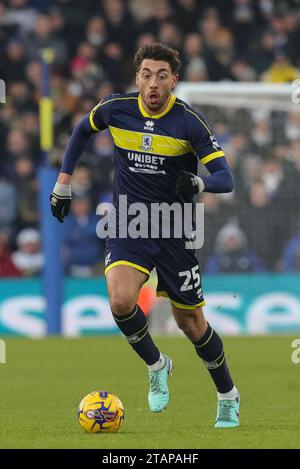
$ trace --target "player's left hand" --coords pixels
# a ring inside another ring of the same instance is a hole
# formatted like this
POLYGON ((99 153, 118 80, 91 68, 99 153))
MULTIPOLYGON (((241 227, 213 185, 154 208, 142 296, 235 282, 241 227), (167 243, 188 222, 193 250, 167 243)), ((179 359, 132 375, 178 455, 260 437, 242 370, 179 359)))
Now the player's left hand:
POLYGON ((176 181, 175 192, 177 196, 181 199, 186 202, 190 202, 195 194, 203 192, 205 188, 204 182, 201 178, 197 176, 192 173, 184 171, 181 171, 176 181))

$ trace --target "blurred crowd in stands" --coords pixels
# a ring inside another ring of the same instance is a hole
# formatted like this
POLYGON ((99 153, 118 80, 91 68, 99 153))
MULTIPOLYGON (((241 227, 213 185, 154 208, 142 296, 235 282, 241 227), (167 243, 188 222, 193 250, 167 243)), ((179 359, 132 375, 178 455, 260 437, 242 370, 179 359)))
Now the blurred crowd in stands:
MULTIPOLYGON (((54 52, 52 80, 55 143, 50 155, 51 164, 59 169, 73 126, 103 97, 113 92, 127 92, 135 89, 132 56, 139 46, 158 40, 181 51, 182 62, 181 79, 194 82, 227 80, 238 81, 290 82, 300 76, 300 0, 81 0, 0 0, 0 78, 6 81, 7 103, 0 106, 0 277, 39 274, 44 266, 39 229, 39 187, 37 174, 40 159, 38 109, 40 93, 40 54, 42 49, 51 48, 54 52)), ((300 271, 300 113, 295 111, 290 113, 212 110, 203 108, 228 159, 236 180, 236 192, 227 195, 203 194, 201 200, 205 202, 205 244, 199 255, 205 273, 233 272, 300 271)), ((110 201, 113 177, 113 147, 110 134, 105 131, 91 138, 86 151, 74 174, 72 185, 74 197, 70 215, 64 223, 64 245, 63 254, 66 274, 77 276, 89 276, 103 272, 104 245, 95 235, 97 221, 96 208, 99 202, 110 201)))

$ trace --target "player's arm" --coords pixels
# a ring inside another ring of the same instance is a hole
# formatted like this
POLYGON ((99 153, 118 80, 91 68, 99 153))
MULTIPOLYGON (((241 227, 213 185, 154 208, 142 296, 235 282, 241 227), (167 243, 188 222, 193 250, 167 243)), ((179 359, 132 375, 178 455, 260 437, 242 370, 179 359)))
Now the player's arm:
POLYGON ((76 165, 82 154, 90 137, 96 132, 102 130, 108 126, 109 119, 111 111, 111 104, 112 100, 108 97, 92 110, 83 120, 78 123, 74 129, 67 147, 65 153, 60 173, 50 197, 51 210, 54 217, 55 217, 62 223, 65 216, 68 215, 72 197, 71 186, 71 178, 76 165))
POLYGON ((90 137, 94 132, 89 122, 88 115, 82 121, 78 123, 74 129, 67 147, 65 153, 61 170, 56 183, 50 197, 51 210, 54 217, 55 217, 62 223, 65 216, 67 216, 69 211, 72 196, 71 191, 71 177, 75 167, 90 137))
POLYGON ((191 143, 194 150, 202 163, 208 170, 210 175, 201 177, 185 171, 181 171, 177 179, 176 184, 175 191, 180 198, 186 201, 190 200, 196 194, 204 191, 216 193, 220 193, 231 192, 234 188, 234 183, 233 176, 225 158, 223 150, 219 146, 216 141, 208 126, 200 116, 193 112, 189 112, 188 116, 189 120, 188 129, 188 138, 191 143))
POLYGON ((177 179, 175 190, 178 196, 184 200, 190 200, 192 196, 193 196, 204 191, 216 193, 222 193, 231 192, 234 188, 234 182, 232 174, 224 157, 222 157, 210 162, 205 165, 210 172, 210 176, 197 176, 192 173, 184 171, 181 171, 177 179))
POLYGON ((206 167, 211 175, 202 177, 204 185, 204 190, 208 192, 219 193, 227 193, 233 191, 234 187, 234 181, 232 173, 230 169, 224 156, 213 160, 205 164, 206 167))

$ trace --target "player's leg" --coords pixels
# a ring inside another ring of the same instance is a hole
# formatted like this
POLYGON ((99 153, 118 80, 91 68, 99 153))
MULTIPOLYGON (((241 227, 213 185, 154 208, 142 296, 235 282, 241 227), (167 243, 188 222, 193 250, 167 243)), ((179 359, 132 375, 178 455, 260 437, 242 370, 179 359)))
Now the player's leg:
POLYGON ((219 393, 227 393, 234 387, 232 379, 229 372, 224 353, 222 338, 215 332, 207 322, 203 313, 202 306, 195 309, 186 309, 177 307, 172 304, 172 309, 173 315, 178 326, 190 340, 194 345, 197 355, 203 360, 205 365, 210 373, 212 378, 219 393))
POLYGON ((119 328, 125 336, 128 342, 141 358, 145 361, 147 365, 152 365, 159 361, 160 357, 160 353, 149 334, 148 329, 148 322, 146 317, 140 308, 137 304, 137 298, 140 289, 148 277, 145 273, 138 270, 130 266, 124 265, 117 265, 108 271, 106 275, 107 285, 111 308, 114 319, 119 328))
POLYGON ((196 353, 202 360, 209 372, 216 386, 218 399, 218 407, 216 425, 217 428, 221 428, 234 427, 239 425, 239 395, 231 377, 226 360, 222 339, 206 320, 203 313, 202 307, 191 309, 180 308, 172 304, 172 312, 178 326, 190 340, 194 345, 196 353))
POLYGON ((167 379, 172 369, 172 364, 171 360, 160 352, 154 343, 148 331, 148 322, 143 312, 137 304, 137 298, 140 289, 148 277, 145 273, 126 265, 117 265, 109 270, 106 275, 109 296, 113 316, 118 326, 135 352, 144 360, 147 365, 149 370, 150 388, 148 399, 151 411, 159 412, 165 408, 169 400, 169 396, 168 389, 166 385, 167 379))
POLYGON ((157 295, 168 297, 171 301, 173 314, 178 325, 193 344, 198 355, 203 361, 216 385, 219 405, 216 427, 238 426, 238 418, 235 413, 238 403, 234 404, 233 400, 238 397, 236 389, 232 381, 225 358, 222 341, 220 337, 205 320, 202 307, 205 303, 202 292, 201 283, 200 267, 194 251, 186 248, 184 241, 180 239, 160 240, 160 252, 156 259, 158 278, 157 295), (234 417, 234 422, 230 416, 229 423, 227 418, 229 414, 234 417))

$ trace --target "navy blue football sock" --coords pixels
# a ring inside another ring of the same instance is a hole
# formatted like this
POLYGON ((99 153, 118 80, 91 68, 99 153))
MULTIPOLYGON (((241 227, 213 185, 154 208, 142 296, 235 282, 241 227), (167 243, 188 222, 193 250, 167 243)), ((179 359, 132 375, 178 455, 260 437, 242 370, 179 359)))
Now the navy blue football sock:
POLYGON ((218 392, 223 393, 229 392, 233 387, 234 385, 226 362, 222 339, 220 337, 209 325, 203 337, 196 343, 194 343, 195 349, 198 355, 203 361, 211 376, 216 386, 218 392))
POLYGON ((114 320, 123 334, 124 334, 128 342, 140 357, 145 361, 147 365, 152 365, 160 359, 160 353, 153 341, 148 331, 148 320, 137 304, 132 311, 127 316, 117 316, 113 313, 114 320))

